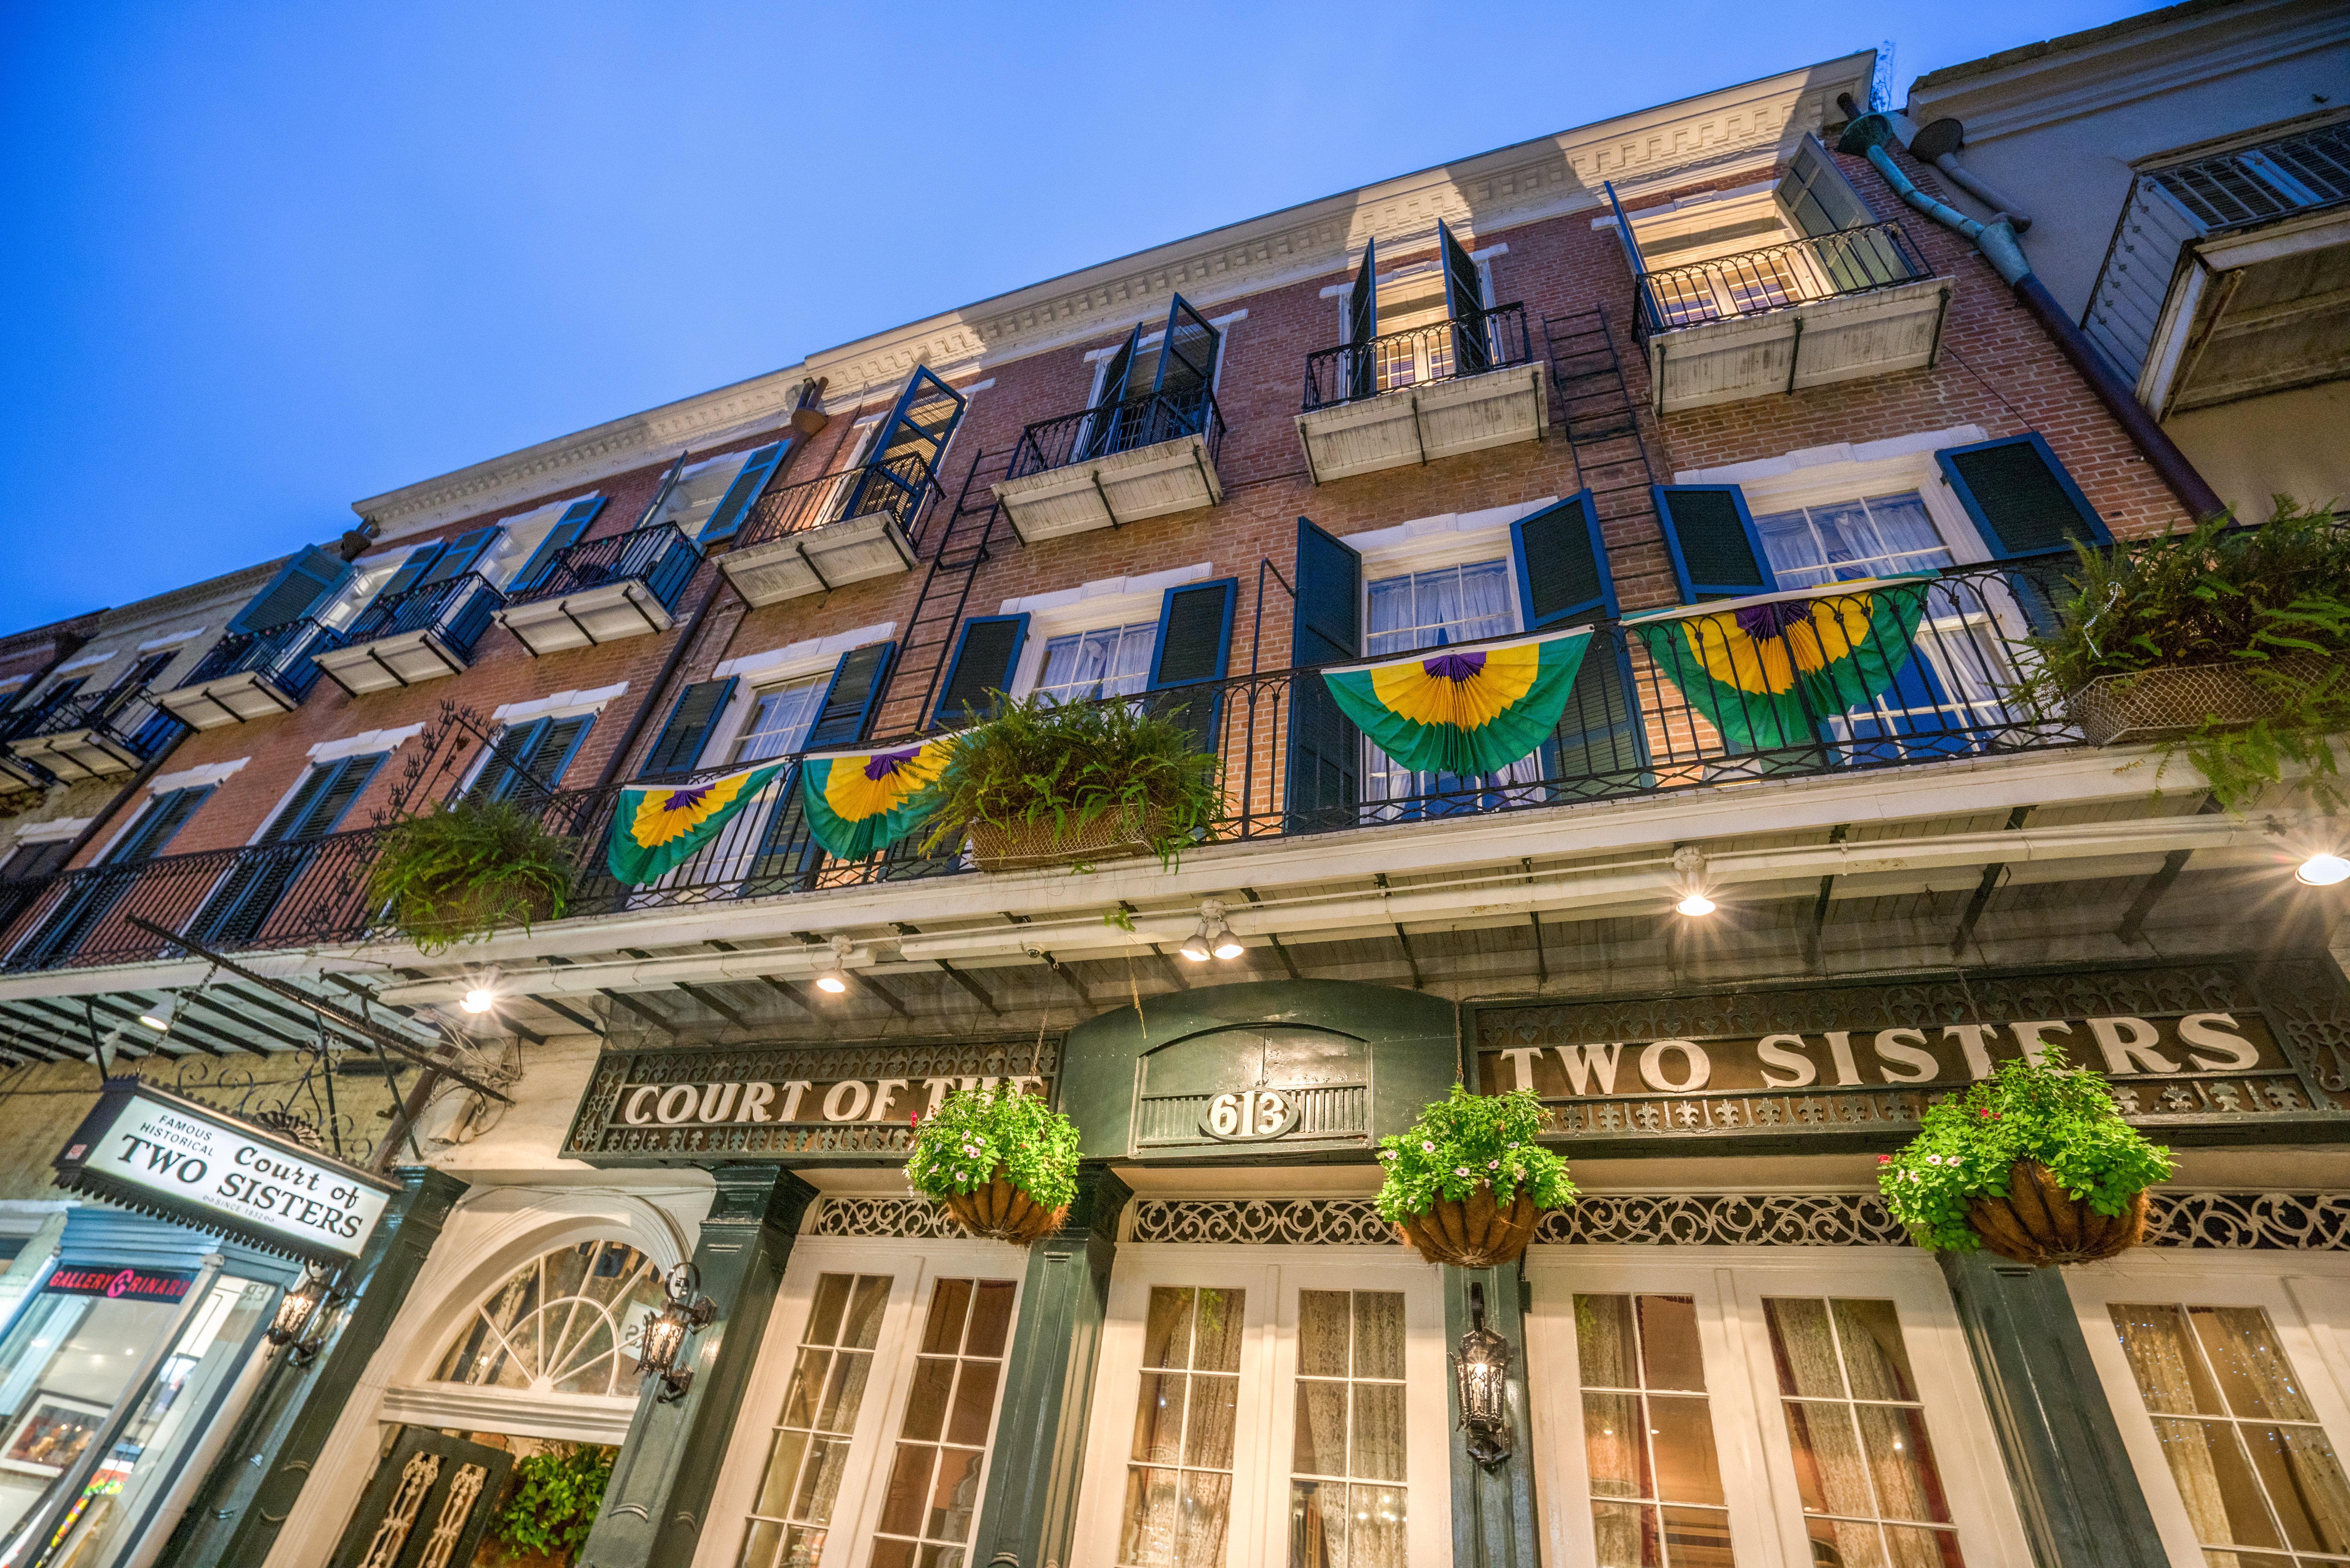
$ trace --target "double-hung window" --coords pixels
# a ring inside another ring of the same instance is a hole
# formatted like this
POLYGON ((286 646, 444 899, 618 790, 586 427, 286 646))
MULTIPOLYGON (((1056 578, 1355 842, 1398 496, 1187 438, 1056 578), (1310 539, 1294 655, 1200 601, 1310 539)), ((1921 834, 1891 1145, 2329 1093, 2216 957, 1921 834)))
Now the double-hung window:
POLYGON ((1052 638, 1046 642, 1034 695, 1059 703, 1130 695, 1142 691, 1149 682, 1150 662, 1159 628, 1154 620, 1052 638))
MULTIPOLYGON (((1367 583, 1364 643, 1366 656, 1376 659, 1502 636, 1518 629, 1517 606, 1507 560, 1492 559, 1372 578, 1367 583)), ((1402 769, 1366 741, 1365 791, 1367 804, 1375 820, 1493 808, 1511 797, 1490 793, 1510 784, 1529 784, 1542 775, 1540 754, 1522 759, 1500 773, 1481 779, 1402 769)))
POLYGON ((733 745, 730 761, 738 763, 746 763, 798 753, 814 723, 833 675, 829 671, 757 692, 754 698, 752 711, 733 745))
POLYGON ((1754 516, 1754 523, 1773 573, 1782 587, 1808 587, 1862 578, 1891 576, 1950 566, 1954 557, 1926 509, 1921 494, 1915 490, 1832 504, 1803 506, 1754 516))

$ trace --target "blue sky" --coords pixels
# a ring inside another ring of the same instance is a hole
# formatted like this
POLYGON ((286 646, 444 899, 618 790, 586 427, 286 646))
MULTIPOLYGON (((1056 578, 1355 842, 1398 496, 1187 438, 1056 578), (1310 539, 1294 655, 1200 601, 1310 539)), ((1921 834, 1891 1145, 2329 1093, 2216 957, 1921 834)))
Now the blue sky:
POLYGON ((1416 168, 1891 40, 1897 99, 1915 73, 2144 10, 2107 0, 1885 7, 1555 4, 1142 6, 486 4, 181 5, 18 1, 0 10, 0 257, 7 303, 0 330, 0 631, 134 599, 329 538, 349 524, 351 500, 796 360, 806 352, 1172 238, 1416 168))

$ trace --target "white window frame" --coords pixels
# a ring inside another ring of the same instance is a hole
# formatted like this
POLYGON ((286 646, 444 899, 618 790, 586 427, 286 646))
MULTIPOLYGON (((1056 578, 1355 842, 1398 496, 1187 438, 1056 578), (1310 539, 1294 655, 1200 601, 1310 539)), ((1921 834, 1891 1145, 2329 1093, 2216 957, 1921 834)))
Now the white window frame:
POLYGON ((1981 427, 1972 424, 1859 443, 1845 443, 1793 451, 1779 457, 1717 467, 1676 472, 1675 484, 1734 483, 1742 486, 1751 515, 1759 516, 1796 508, 1848 503, 1867 497, 1916 491, 1957 565, 1984 564, 1995 558, 1965 508, 1950 487, 1933 454, 1938 451, 1991 439, 1981 427))
POLYGON ((1208 1245, 1128 1242, 1118 1251, 1102 1334, 1072 1563, 1107 1564, 1116 1562, 1140 1381, 1140 1354, 1151 1287, 1203 1287, 1245 1290, 1231 1513, 1224 1568, 1285 1568, 1288 1490, 1294 1442, 1296 1293, 1303 1289, 1394 1291, 1406 1296, 1408 1562, 1436 1563, 1451 1560, 1451 1384, 1440 1271, 1407 1249, 1384 1247, 1208 1245))
POLYGON ((788 684, 835 670, 843 656, 861 647, 889 640, 895 636, 896 622, 890 621, 741 656, 719 663, 707 680, 736 679, 739 687, 711 730, 695 764, 697 770, 721 766, 732 754, 756 710, 761 696, 788 684))
POLYGON ((317 607, 314 618, 321 626, 338 630, 350 627, 411 557, 442 541, 431 540, 401 545, 372 555, 359 556, 351 562, 352 575, 326 605, 317 607))
MULTIPOLYGON (((999 1241, 956 1239, 856 1240, 802 1236, 795 1244, 761 1340, 762 1351, 743 1395, 692 1563, 694 1568, 734 1568, 743 1550, 751 1509, 763 1481, 776 1414, 783 1408, 819 1274, 885 1274, 892 1280, 867 1387, 853 1431, 851 1455, 836 1500, 822 1568, 867 1568, 872 1555, 872 1535, 885 1501, 890 1463, 913 1374, 933 1282, 941 1278, 1000 1278, 1014 1282, 1014 1314, 979 1481, 983 1500, 1018 1344, 1019 1317, 1028 1263, 1027 1250, 999 1241)), ((965 1556, 973 1563, 983 1561, 976 1538, 965 1556)))
POLYGON ((1717 1452, 1730 1509, 1735 1568, 1810 1568, 1809 1548, 1762 1306, 1766 1296, 1891 1300, 1898 1313, 1939 1474, 1969 1568, 2033 1568, 1960 1324, 1939 1267, 1925 1251, 1891 1248, 1660 1247, 1604 1245, 1531 1247, 1524 1261, 1534 1303, 1526 1320, 1528 1384, 1545 1561, 1555 1563, 1590 1563, 1595 1551, 1572 1300, 1575 1293, 1682 1293, 1695 1297, 1717 1452))
POLYGON ((2168 1557, 2175 1563, 2201 1564, 2205 1555, 2157 1438, 2153 1423, 2106 1309, 2115 1303, 2258 1306, 2265 1310, 2320 1423, 2338 1454, 2350 1450, 2350 1355, 2341 1334, 2350 1324, 2350 1254, 2172 1249, 2140 1249, 2106 1262, 2064 1270, 2064 1281, 2095 1366, 2168 1557))
POLYGON ((1017 700, 1034 692, 1043 671, 1045 643, 1060 638, 1159 619, 1167 589, 1212 578, 1213 563, 1202 561, 1153 574, 1091 581, 1069 589, 1003 600, 997 614, 1030 616, 1027 632, 1014 670, 1008 693, 1017 700))

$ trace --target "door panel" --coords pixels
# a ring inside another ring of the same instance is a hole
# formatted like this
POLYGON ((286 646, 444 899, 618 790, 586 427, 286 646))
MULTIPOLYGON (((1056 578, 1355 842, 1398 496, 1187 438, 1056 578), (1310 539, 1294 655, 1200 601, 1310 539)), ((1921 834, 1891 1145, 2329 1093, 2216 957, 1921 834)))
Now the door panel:
POLYGON ((333 1568, 468 1568, 514 1463, 511 1453, 423 1428, 405 1428, 380 1465, 333 1559, 333 1568))

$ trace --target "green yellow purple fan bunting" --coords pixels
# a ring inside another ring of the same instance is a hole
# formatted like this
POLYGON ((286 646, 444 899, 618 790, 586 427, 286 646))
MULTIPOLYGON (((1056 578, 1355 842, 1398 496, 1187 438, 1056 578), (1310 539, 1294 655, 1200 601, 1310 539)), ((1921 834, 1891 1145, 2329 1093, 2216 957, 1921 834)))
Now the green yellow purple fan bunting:
POLYGON ((612 875, 624 885, 641 886, 667 874, 715 839, 727 823, 782 773, 788 763, 777 763, 681 787, 650 786, 624 789, 619 796, 606 862, 612 875))
POLYGON ((1349 719, 1394 762, 1411 771, 1474 775, 1496 773, 1540 748, 1558 724, 1590 639, 1589 628, 1579 628, 1513 642, 1430 652, 1321 672, 1333 698, 1349 719))
POLYGON ((885 848, 922 825, 936 805, 938 784, 958 733, 936 737, 918 744, 876 752, 839 753, 807 757, 802 763, 802 792, 811 833, 830 854, 845 859, 859 859, 885 848))
POLYGON ((1932 587, 1932 573, 1894 579, 1867 579, 1674 609, 1626 624, 1660 671, 1735 749, 1758 751, 1817 744, 1819 721, 1867 705, 1892 688, 1911 657, 1914 634, 1932 587))

